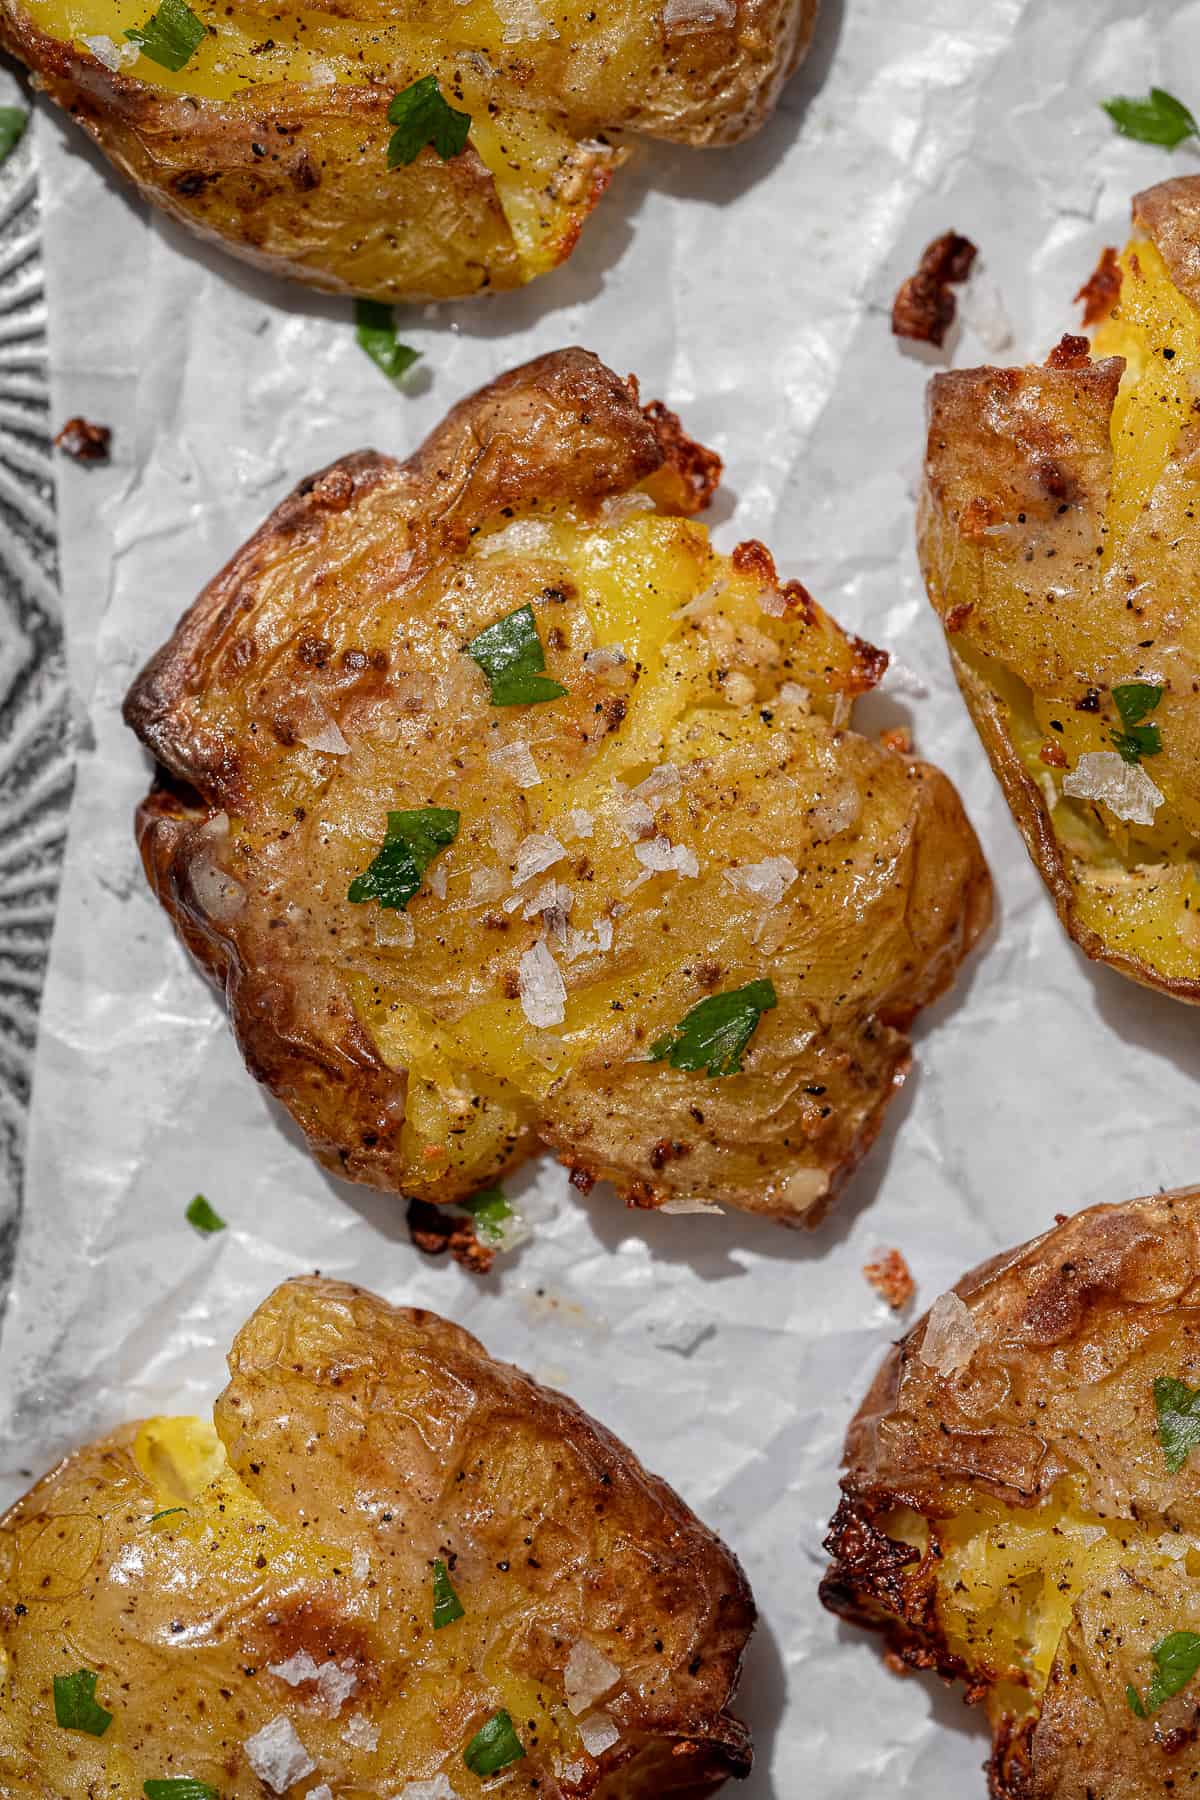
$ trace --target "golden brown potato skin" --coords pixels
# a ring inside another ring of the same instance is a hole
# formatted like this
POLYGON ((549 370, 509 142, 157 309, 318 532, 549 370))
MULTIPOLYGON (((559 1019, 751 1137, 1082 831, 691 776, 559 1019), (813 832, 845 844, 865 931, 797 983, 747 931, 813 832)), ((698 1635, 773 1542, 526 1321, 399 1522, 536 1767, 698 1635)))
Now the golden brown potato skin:
POLYGON ((287 1282, 259 1307, 235 1340, 215 1420, 228 1465, 180 1511, 151 1522, 166 1505, 134 1425, 70 1456, 0 1520, 0 1646, 8 1667, 0 1741, 0 1787, 10 1800, 141 1790, 143 1781, 188 1775, 214 1785, 224 1800, 260 1800, 265 1791, 246 1759, 244 1741, 283 1713, 335 1792, 393 1793, 444 1772, 463 1800, 486 1791, 463 1763, 462 1749, 495 1710, 508 1709, 526 1748, 504 1791, 541 1800, 700 1800, 751 1766, 749 1733, 728 1711, 755 1613, 739 1563, 670 1490, 577 1406, 489 1356, 470 1334, 428 1312, 394 1307, 350 1285, 312 1278, 287 1282), (618 1666, 621 1679, 591 1707, 610 1716, 621 1738, 597 1758, 584 1751, 565 1707, 564 1667, 580 1639, 618 1666), (97 1698, 115 1718, 101 1739, 55 1726, 50 1677, 85 1667, 99 1674, 97 1698), (352 1673, 353 1693, 324 1709, 312 1679, 290 1686, 270 1668, 302 1654, 352 1673), (447 1562, 465 1617, 432 1630, 432 1562, 447 1562), (376 1748, 357 1747, 343 1735, 353 1719, 375 1728, 376 1748))
POLYGON ((936 376, 929 389, 927 453, 918 524, 919 548, 929 596, 942 620, 956 677, 1011 809, 1065 927, 1086 955, 1188 1003, 1200 1000, 1200 932, 1195 928, 1194 856, 1200 824, 1195 696, 1199 674, 1187 604, 1200 561, 1193 505, 1197 441, 1191 406, 1200 313, 1200 178, 1164 182, 1134 200, 1135 238, 1118 266, 1113 253, 1087 314, 1098 327, 1094 361, 1084 339, 1066 338, 1044 368, 956 370, 936 376), (1084 753, 1103 751, 1112 763, 1121 725, 1113 690, 1138 681, 1163 689, 1152 716, 1162 747, 1140 763, 1160 793, 1152 825, 1063 792, 1084 753))
POLYGON ((257 34, 270 49, 289 43, 351 61, 358 42, 372 46, 373 63, 355 80, 274 79, 271 66, 231 51, 228 75, 205 74, 190 92, 185 68, 180 91, 144 56, 132 72, 111 71, 79 39, 55 36, 55 18, 18 0, 0 0, 0 44, 34 71, 45 91, 77 121, 139 193, 193 229, 259 267, 323 289, 391 301, 450 298, 515 287, 561 263, 627 152, 605 134, 638 133, 696 145, 732 144, 764 123, 811 36, 817 0, 714 0, 705 29, 671 31, 659 5, 611 1, 554 11, 554 34, 512 44, 504 36, 501 17, 479 0, 465 16, 457 0, 439 0, 440 20, 425 6, 331 5, 302 13, 253 5, 199 12, 218 39, 236 10, 243 44, 257 34), (396 93, 432 73, 460 109, 499 128, 494 146, 481 153, 478 141, 445 163, 428 148, 409 167, 387 169, 388 105, 396 93), (512 190, 542 217, 527 233, 510 219, 502 200, 512 190), (540 155, 514 149, 505 130, 543 143, 540 155))
MULTIPOLYGON (((946 1377, 921 1361, 928 1315, 890 1352, 847 1434, 842 1502, 826 1543, 834 1559, 822 1587, 824 1603, 844 1617, 880 1631, 904 1661, 965 1681, 968 1699, 980 1699, 1007 1673, 954 1651, 948 1641, 947 1596, 938 1586, 939 1551, 957 1518, 998 1501, 1017 1531, 1069 1487, 1074 1511, 1120 1542, 1102 1577, 1071 1586, 1066 1620, 1045 1687, 1020 1722, 989 1704, 996 1740, 989 1781, 994 1800, 1149 1800, 1200 1779, 1193 1684, 1142 1720, 1132 1713, 1125 1688, 1145 1692, 1153 1644, 1195 1623, 1198 1591, 1187 1564, 1163 1554, 1161 1545, 1196 1545, 1200 1522, 1194 1461, 1171 1474, 1158 1439, 1153 1381, 1163 1375, 1197 1386, 1200 1369, 1200 1190, 1181 1190, 1119 1205, 1094 1207, 964 1277, 953 1290, 967 1307, 979 1337, 969 1360, 946 1377), (923 1516, 931 1533, 926 1554, 886 1528, 898 1508, 923 1516)), ((1047 1537, 1046 1579, 1053 1584, 1057 1540, 1047 1537)))
POLYGON ((565 351, 524 366, 463 403, 405 465, 366 451, 301 484, 204 593, 131 689, 125 715, 166 772, 139 812, 138 834, 149 879, 192 952, 222 989, 248 1066, 292 1111, 327 1167, 382 1189, 453 1202, 486 1185, 541 1138, 588 1184, 604 1177, 640 1206, 696 1197, 794 1221, 818 1218, 871 1141, 911 1055, 906 1030, 917 1011, 946 987, 988 918, 991 884, 956 794, 940 772, 844 729, 853 697, 879 677, 881 654, 844 634, 796 583, 780 586, 768 553, 753 543, 722 560, 686 516, 709 494, 714 460, 586 352, 565 351), (612 929, 609 949, 560 952, 571 1012, 566 1039, 537 1036, 517 1000, 521 960, 548 928, 521 910, 513 846, 554 830, 565 838, 553 878, 567 885, 574 925, 612 929), (437 804, 461 811, 447 901, 422 893, 408 908, 417 943, 408 956, 379 908, 347 905, 347 885, 371 857, 388 807, 437 804), (649 1046, 703 997, 771 974, 781 1002, 759 1022, 740 1074, 715 1079, 646 1060, 649 1046), (495 707, 463 644, 523 602, 532 605, 565 697, 545 707, 495 707), (645 829, 695 856, 694 880, 641 869, 622 810, 629 787, 656 766, 674 770, 677 790, 645 829), (724 870, 786 852, 800 876, 772 913, 732 891, 724 870), (491 759, 533 740, 540 785, 527 789, 491 759), (345 759, 307 749, 304 739, 332 718, 352 751, 345 759), (615 636, 632 646, 622 666, 598 672, 584 659, 615 636), (511 532, 550 534, 551 545, 494 554, 511 532), (566 813, 584 806, 590 835, 571 841, 566 813), (679 605, 709 596, 711 610, 680 623, 679 605))

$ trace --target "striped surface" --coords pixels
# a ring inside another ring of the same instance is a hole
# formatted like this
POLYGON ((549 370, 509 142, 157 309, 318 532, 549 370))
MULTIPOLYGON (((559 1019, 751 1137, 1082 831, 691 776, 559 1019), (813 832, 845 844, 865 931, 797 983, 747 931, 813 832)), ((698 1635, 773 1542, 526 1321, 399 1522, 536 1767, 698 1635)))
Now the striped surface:
POLYGON ((48 953, 71 784, 69 716, 59 609, 46 326, 32 132, 0 169, 0 1304, 7 1286, 19 1217, 21 1168, 38 1008, 48 953))

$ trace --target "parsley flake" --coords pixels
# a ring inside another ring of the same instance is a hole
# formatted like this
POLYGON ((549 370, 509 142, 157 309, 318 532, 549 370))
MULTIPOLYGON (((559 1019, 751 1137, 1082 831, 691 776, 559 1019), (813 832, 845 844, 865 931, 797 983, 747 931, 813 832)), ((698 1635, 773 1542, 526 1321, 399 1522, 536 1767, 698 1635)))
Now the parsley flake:
POLYGON ((491 705, 502 706, 543 703, 564 696, 568 691, 563 685, 543 675, 545 657, 531 605, 527 604, 486 627, 466 645, 466 652, 478 665, 491 684, 491 705))
POLYGON ((185 1211, 185 1219, 198 1231, 207 1235, 226 1229, 226 1223, 202 1194, 196 1194, 185 1211))
POLYGON ((1159 705, 1164 691, 1161 685, 1142 682, 1132 682, 1114 686, 1112 693, 1124 730, 1112 734, 1112 742, 1124 761, 1131 765, 1139 762, 1143 756, 1155 755, 1161 752, 1161 735, 1157 725, 1140 723, 1159 705))
POLYGON ((430 144, 443 161, 456 157, 465 149, 471 124, 470 115, 453 109, 442 96, 436 76, 430 75, 418 80, 394 96, 388 108, 387 121, 395 128, 388 145, 387 164, 389 169, 412 163, 423 148, 430 144))
POLYGON ((23 108, 5 105, 0 107, 0 163, 4 162, 14 149, 23 135, 28 121, 28 112, 23 108))
POLYGON ((483 1190, 461 1203, 463 1209, 471 1215, 480 1236, 490 1245, 502 1244, 505 1235, 504 1222, 513 1218, 513 1209, 500 1187, 492 1187, 483 1190))
POLYGON ((1200 1445, 1200 1389, 1189 1388, 1183 1381, 1168 1377, 1157 1377, 1153 1384, 1158 1436, 1168 1471, 1174 1475, 1185 1465, 1191 1451, 1200 1445))
POLYGON ((1187 1630, 1170 1633, 1151 1648, 1151 1655, 1157 1667, 1143 1700, 1132 1685, 1126 1687, 1126 1698, 1131 1710, 1140 1718, 1145 1718, 1187 1685, 1200 1667, 1200 1635, 1187 1630))
POLYGON ((1101 103, 1120 134, 1143 143, 1159 145, 1172 150, 1189 137, 1197 134, 1197 123, 1191 111, 1171 94, 1160 88, 1152 87, 1145 98, 1117 96, 1101 103))
POLYGON ((218 1800, 217 1790, 209 1784, 192 1777, 155 1779, 144 1781, 143 1792, 147 1800, 218 1800))
POLYGON ((377 899, 383 909, 404 910, 420 888, 425 870, 441 850, 456 840, 461 816, 457 810, 427 807, 413 810, 389 812, 383 845, 364 873, 355 878, 348 891, 348 898, 354 905, 377 899))
POLYGON ((182 1513, 186 1513, 188 1509, 182 1506, 176 1506, 158 1511, 150 1516, 149 1523, 154 1523, 164 1518, 182 1513))
POLYGON ((397 340, 393 308, 389 304, 360 298, 355 304, 356 337, 359 345, 390 381, 397 382, 420 358, 421 352, 397 340))
POLYGON ((706 1070, 710 1078, 741 1072, 741 1058, 764 1012, 777 1006, 777 994, 770 979, 760 979, 734 990, 709 996, 690 1009, 683 1019, 651 1045, 650 1061, 668 1060, 675 1069, 690 1071, 706 1070))
POLYGON ((482 1778, 491 1775, 525 1756, 525 1751, 515 1732, 510 1715, 506 1710, 500 1710, 487 1721, 471 1740, 464 1751, 464 1760, 471 1771, 482 1778))
POLYGON ((161 0, 161 4, 143 26, 127 29, 124 33, 125 38, 137 44, 145 57, 168 70, 179 71, 186 65, 206 35, 206 27, 183 0, 161 0))
POLYGON ((79 1668, 73 1675, 53 1677, 53 1694, 56 1723, 62 1728, 81 1731, 97 1738, 103 1737, 112 1721, 113 1715, 96 1702, 94 1696, 98 1675, 91 1671, 79 1668))
POLYGON ((433 1561, 433 1583, 432 1626, 435 1631, 451 1624, 464 1616, 465 1611, 451 1582, 446 1563, 439 1558, 433 1561))

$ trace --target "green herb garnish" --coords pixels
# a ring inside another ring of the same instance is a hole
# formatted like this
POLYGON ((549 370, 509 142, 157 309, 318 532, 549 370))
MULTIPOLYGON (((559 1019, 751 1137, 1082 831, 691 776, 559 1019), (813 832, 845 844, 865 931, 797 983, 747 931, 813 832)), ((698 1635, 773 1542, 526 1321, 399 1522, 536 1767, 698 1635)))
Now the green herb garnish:
POLYGON ((143 1783, 143 1793, 147 1800, 218 1800, 217 1790, 209 1784, 191 1777, 151 1780, 143 1783))
POLYGON ((483 1190, 461 1203, 463 1209, 471 1215, 479 1233, 486 1242, 493 1244, 501 1242, 505 1236, 504 1223, 513 1217, 513 1209, 499 1186, 483 1190))
POLYGON ((455 841, 461 817, 458 810, 428 807, 414 810, 388 812, 386 833, 382 847, 363 874, 355 878, 348 891, 348 899, 357 905, 376 898, 383 909, 403 910, 420 888, 424 872, 440 850, 455 841))
POLYGON ((460 154, 466 146, 471 122, 470 115, 453 109, 442 96, 436 76, 429 75, 415 82, 392 98, 387 114, 388 122, 395 128, 388 145, 387 166, 391 168, 412 163, 423 148, 430 144, 444 162, 460 154))
POLYGON ((432 1621, 433 1629, 437 1630, 449 1625, 464 1616, 464 1609, 451 1582, 446 1563, 438 1558, 433 1561, 433 1588, 432 1621))
POLYGON ((81 1669, 70 1675, 53 1677, 53 1693, 56 1722, 61 1728, 81 1731, 99 1739, 104 1735, 112 1721, 113 1716, 93 1699, 99 1675, 92 1671, 81 1669))
POLYGON ((1162 146, 1172 150, 1199 130, 1190 109, 1162 88, 1152 87, 1145 98, 1117 96, 1101 103, 1120 134, 1140 142, 1162 146))
POLYGON ((1152 1384, 1157 1417, 1157 1431, 1168 1471, 1173 1474, 1182 1468, 1192 1450, 1200 1445, 1200 1389, 1189 1388, 1183 1381, 1168 1377, 1157 1377, 1152 1384))
POLYGON ((742 1056, 764 1012, 777 1006, 777 995, 770 979, 760 979, 734 990, 708 997, 689 1010, 681 1021, 653 1043, 649 1060, 668 1060, 673 1068, 688 1071, 706 1070, 711 1077, 740 1073, 742 1056))
POLYGON ((226 1223, 202 1194, 196 1194, 188 1206, 185 1213, 186 1220, 201 1233, 210 1234, 226 1229, 226 1223))
POLYGON ((1143 1700, 1132 1685, 1126 1687, 1126 1698, 1131 1710, 1140 1718, 1146 1718, 1166 1701, 1185 1687, 1200 1667, 1200 1635, 1190 1631, 1178 1631, 1167 1635, 1150 1651, 1157 1668, 1143 1700))
POLYGON ((483 629, 466 647, 466 653, 477 663, 491 684, 491 705, 502 706, 541 703, 561 697, 569 691, 559 683, 543 675, 545 657, 531 605, 527 604, 483 629))
POLYGON ((176 1506, 158 1511, 150 1517, 149 1523, 154 1523, 166 1517, 181 1513, 186 1513, 188 1509, 182 1506, 176 1506))
POLYGON ((1143 756, 1161 753, 1161 736, 1158 726, 1139 723, 1158 706, 1164 691, 1161 685, 1139 682, 1132 682, 1113 687, 1112 695, 1125 730, 1112 734, 1112 742, 1124 761, 1131 765, 1139 762, 1143 756))
POLYGON ((161 0, 160 4, 144 26, 127 29, 124 33, 125 38, 137 44, 144 56, 159 65, 173 71, 179 71, 186 65, 206 35, 206 27, 183 0, 161 0))
POLYGON ((5 105, 0 107, 0 163, 4 162, 14 149, 23 135, 28 121, 28 112, 23 108, 5 105))
POLYGON ((359 345, 391 381, 397 381, 420 359, 421 353, 397 339, 393 307, 383 302, 361 299, 355 302, 356 337, 359 345))
POLYGON ((464 1760, 471 1771, 478 1776, 487 1777, 526 1755, 515 1732, 510 1715, 506 1710, 500 1710, 476 1733, 464 1751, 464 1760))

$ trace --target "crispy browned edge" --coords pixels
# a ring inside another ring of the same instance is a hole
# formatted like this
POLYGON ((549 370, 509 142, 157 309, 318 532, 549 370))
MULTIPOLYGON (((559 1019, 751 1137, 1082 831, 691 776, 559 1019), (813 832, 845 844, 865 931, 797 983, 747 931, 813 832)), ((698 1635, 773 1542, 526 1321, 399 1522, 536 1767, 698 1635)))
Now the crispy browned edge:
MULTIPOLYGON (((651 476, 678 511, 691 512, 704 503, 719 473, 719 462, 689 442, 672 414, 659 407, 641 408, 635 381, 622 382, 590 352, 574 348, 544 355, 506 374, 457 405, 404 465, 371 450, 352 454, 298 484, 201 594, 132 684, 123 715, 159 764, 154 784, 137 811, 136 832, 148 880, 194 959, 224 995, 238 1044, 251 1072, 294 1111, 320 1161, 337 1173, 393 1192, 377 1130, 396 1080, 348 1009, 337 1044, 315 1040, 282 996, 244 964, 227 938, 208 928, 179 849, 189 830, 216 812, 238 810, 239 777, 235 753, 189 727, 182 703, 205 688, 210 661, 241 606, 242 591, 281 539, 319 533, 325 509, 345 510, 377 483, 408 484, 416 530, 435 546, 461 546, 476 524, 533 494, 589 503, 651 476), (336 1141, 314 1127, 332 1114, 327 1102, 331 1084, 340 1091, 344 1129, 336 1141)), ((532 1132, 512 1139, 507 1167, 532 1149, 532 1132)))
MULTIPOLYGON (((904 1362, 915 1350, 929 1320, 927 1312, 890 1348, 848 1428, 842 1457, 841 1497, 824 1543, 832 1561, 818 1588, 822 1605, 848 1623, 882 1634, 890 1657, 911 1668, 935 1671, 947 1683, 964 1682, 966 1703, 982 1700, 994 1678, 985 1667, 973 1671, 950 1650, 936 1610, 937 1558, 891 1539, 876 1521, 897 1507, 909 1507, 936 1523, 929 1492, 941 1479, 935 1467, 903 1490, 896 1480, 880 1480, 874 1472, 874 1422, 894 1411, 904 1362)), ((1083 1322, 1093 1298, 1120 1303, 1126 1272, 1123 1254, 1130 1242, 1130 1219, 1137 1209, 1156 1210, 1181 1199, 1200 1204, 1199 1189, 1181 1188, 1124 1202, 1092 1206, 1016 1247, 985 1260, 955 1283, 952 1291, 967 1302, 993 1284, 1012 1277, 1027 1323, 1041 1324, 1050 1342, 1083 1322)), ((991 1800, 1039 1800, 1032 1755, 1037 1713, 1018 1723, 1006 1716, 996 1725, 987 1771, 991 1800)), ((972 1484, 1014 1508, 1033 1508, 1045 1497, 1041 1486, 1031 1493, 1013 1481, 976 1473, 972 1484)), ((1014 1309, 999 1307, 989 1319, 989 1336, 1001 1337, 1014 1309)))
MULTIPOLYGON (((987 684, 957 655, 948 621, 943 619, 952 669, 1030 855, 1051 894, 1063 927, 1089 959, 1102 962, 1139 984, 1190 1004, 1200 1004, 1200 981, 1162 975, 1134 955, 1107 948, 1103 939, 1080 919, 1066 862, 1043 794, 1018 757, 1003 723, 1003 710, 987 684)), ((1153 239, 1180 291, 1200 308, 1200 175, 1171 179, 1137 195, 1133 202, 1134 222, 1153 239)), ((918 538, 923 538, 927 511, 931 509, 929 470, 935 434, 951 437, 972 427, 980 409, 983 388, 1025 372, 989 367, 940 372, 931 379, 927 393, 926 479, 919 507, 918 538)), ((1115 396, 1124 362, 1110 357, 1085 369, 1064 370, 1075 379, 1106 384, 1115 396)))

